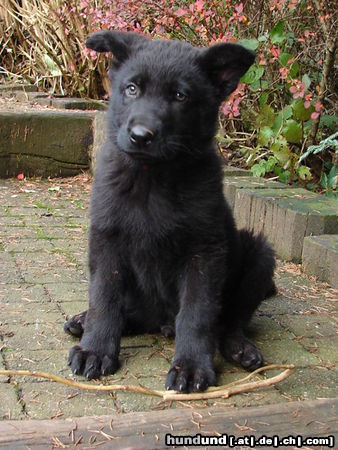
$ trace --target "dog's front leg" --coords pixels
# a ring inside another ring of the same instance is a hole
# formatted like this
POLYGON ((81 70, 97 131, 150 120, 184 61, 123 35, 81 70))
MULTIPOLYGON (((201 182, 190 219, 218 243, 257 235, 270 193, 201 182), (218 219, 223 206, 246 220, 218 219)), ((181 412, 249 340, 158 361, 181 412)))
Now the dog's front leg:
POLYGON ((98 378, 102 375, 114 373, 118 367, 118 358, 120 350, 120 343, 123 325, 123 275, 110 242, 104 240, 101 235, 99 240, 91 239, 90 252, 90 274, 89 297, 89 308, 86 315, 83 334, 79 345, 73 347, 69 354, 69 364, 74 373, 84 375, 89 379, 98 378))
POLYGON ((205 268, 201 257, 197 256, 192 259, 187 269, 182 281, 180 292, 180 309, 176 319, 176 334, 174 359, 166 379, 166 388, 185 392, 205 390, 209 386, 215 384, 216 378, 214 370, 213 359, 215 351, 215 329, 216 319, 219 309, 217 305, 218 301, 210 268, 205 268))

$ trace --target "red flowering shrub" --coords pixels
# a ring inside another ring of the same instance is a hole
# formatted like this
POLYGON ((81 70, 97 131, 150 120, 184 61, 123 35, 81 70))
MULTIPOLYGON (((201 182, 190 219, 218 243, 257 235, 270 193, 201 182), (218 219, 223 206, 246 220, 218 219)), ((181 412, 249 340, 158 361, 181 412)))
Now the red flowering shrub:
MULTIPOLYGON (((17 75, 48 88, 70 95, 104 98, 109 95, 109 83, 106 74, 109 58, 86 49, 84 45, 87 36, 96 30, 109 29, 141 32, 156 38, 175 38, 188 41, 195 45, 204 46, 219 42, 237 41, 257 52, 256 62, 243 77, 238 88, 221 107, 220 121, 221 127, 217 137, 221 150, 231 149, 231 154, 247 164, 257 176, 273 173, 282 180, 307 182, 312 172, 298 161, 309 145, 331 134, 337 120, 335 108, 337 103, 332 74, 333 62, 337 44, 334 15, 335 7, 333 0, 256 0, 250 1, 220 0, 159 0, 155 2, 148 0, 37 0, 18 2, 4 0, 5 12, 0 22, 0 44, 1 69, 10 76, 17 75)), ((332 162, 327 156, 322 160, 331 170, 332 162)))

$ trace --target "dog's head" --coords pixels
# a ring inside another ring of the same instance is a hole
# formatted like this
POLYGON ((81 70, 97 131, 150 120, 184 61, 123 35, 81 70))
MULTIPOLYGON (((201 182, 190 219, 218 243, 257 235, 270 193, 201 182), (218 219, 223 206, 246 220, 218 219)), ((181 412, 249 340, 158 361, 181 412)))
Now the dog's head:
POLYGON ((209 150, 216 130, 218 109, 222 101, 236 89, 240 78, 254 62, 254 54, 240 45, 223 43, 207 48, 197 48, 186 43, 175 40, 150 40, 139 34, 107 31, 103 31, 91 35, 86 42, 87 47, 99 52, 113 52, 113 62, 109 72, 112 84, 111 107, 109 123, 111 137, 115 139, 118 149, 133 158, 160 160, 172 159, 179 155, 195 156, 209 150))

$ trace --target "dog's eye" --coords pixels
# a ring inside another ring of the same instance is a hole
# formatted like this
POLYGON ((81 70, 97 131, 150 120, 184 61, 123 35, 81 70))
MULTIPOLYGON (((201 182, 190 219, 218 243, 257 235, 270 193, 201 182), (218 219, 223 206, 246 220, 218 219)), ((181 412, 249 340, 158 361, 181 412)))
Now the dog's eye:
POLYGON ((182 102, 186 100, 187 98, 187 96, 181 92, 180 91, 176 91, 174 94, 174 99, 179 102, 182 102))
POLYGON ((129 83, 125 89, 125 91, 126 95, 130 97, 134 97, 138 94, 139 90, 138 86, 137 86, 133 83, 129 83))

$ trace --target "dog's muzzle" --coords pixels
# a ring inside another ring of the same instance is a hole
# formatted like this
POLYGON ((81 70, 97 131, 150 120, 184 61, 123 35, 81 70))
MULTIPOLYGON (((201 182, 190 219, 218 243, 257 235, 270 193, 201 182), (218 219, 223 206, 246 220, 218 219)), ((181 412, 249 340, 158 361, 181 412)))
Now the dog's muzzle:
POLYGON ((134 125, 129 131, 129 138, 131 143, 139 148, 145 147, 150 145, 154 138, 154 132, 144 126, 140 125, 134 125))

